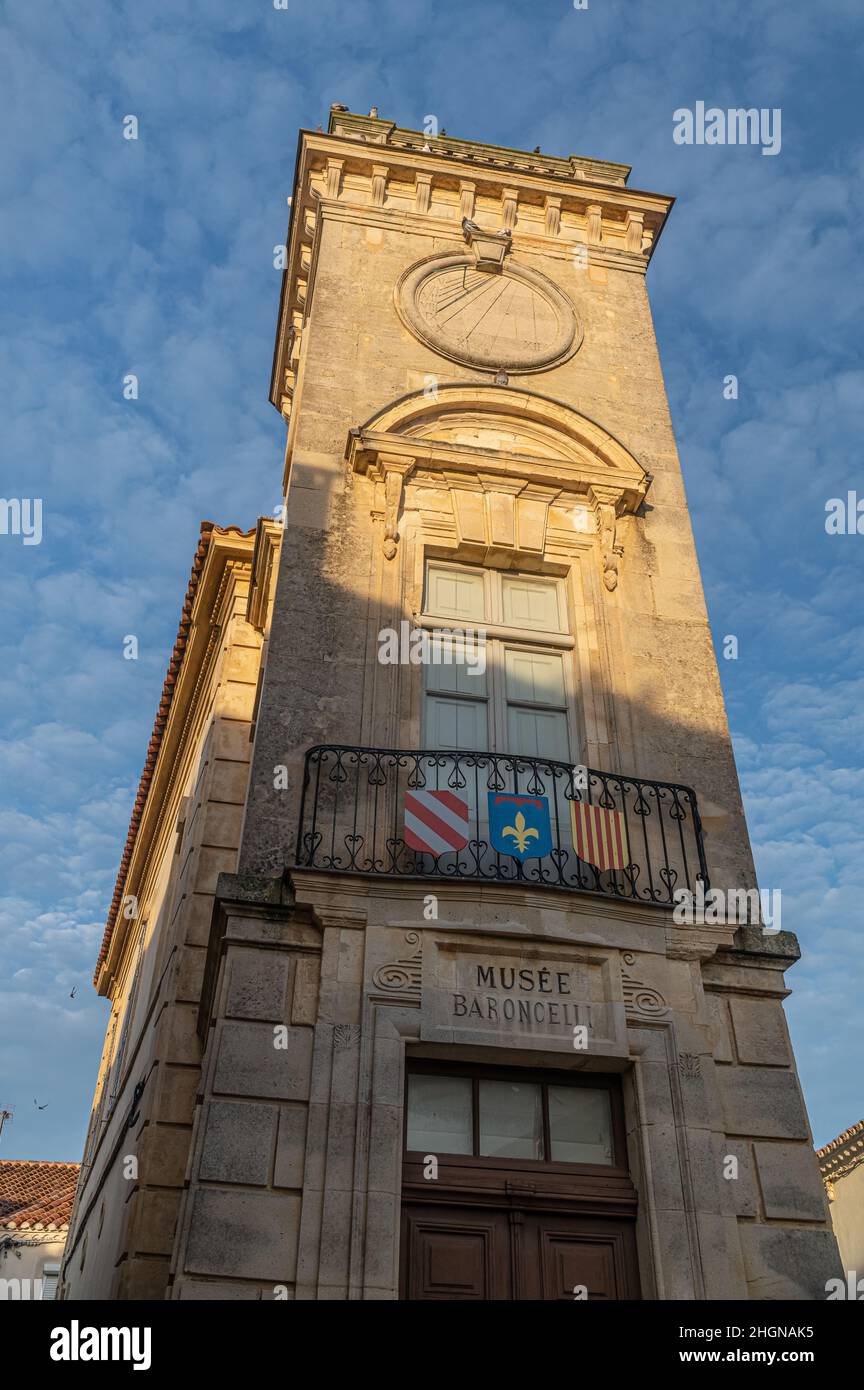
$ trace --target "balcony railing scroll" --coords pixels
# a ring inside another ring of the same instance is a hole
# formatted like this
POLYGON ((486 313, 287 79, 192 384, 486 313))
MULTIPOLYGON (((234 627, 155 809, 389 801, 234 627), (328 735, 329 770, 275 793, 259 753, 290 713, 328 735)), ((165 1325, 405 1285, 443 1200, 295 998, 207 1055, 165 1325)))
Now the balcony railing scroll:
POLYGON ((299 868, 397 878, 485 881, 590 893, 641 904, 671 907, 679 889, 708 891, 709 883, 697 800, 692 788, 533 757, 486 752, 383 749, 322 744, 307 750, 295 863, 299 868))

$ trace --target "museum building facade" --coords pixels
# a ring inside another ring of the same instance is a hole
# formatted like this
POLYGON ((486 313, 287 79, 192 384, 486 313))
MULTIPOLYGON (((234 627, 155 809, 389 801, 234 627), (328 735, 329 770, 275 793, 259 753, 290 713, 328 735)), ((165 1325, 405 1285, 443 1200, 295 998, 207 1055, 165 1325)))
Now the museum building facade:
POLYGON ((697 911, 712 892, 753 905, 754 869, 646 291, 646 274, 673 200, 628 187, 628 167, 580 157, 559 158, 409 130, 333 106, 327 132, 300 132, 270 397, 288 424, 283 507, 250 532, 204 524, 94 981, 112 1007, 60 1289, 65 1298, 517 1300, 521 1299, 820 1299, 840 1268, 782 1007, 797 941, 750 915, 697 911))

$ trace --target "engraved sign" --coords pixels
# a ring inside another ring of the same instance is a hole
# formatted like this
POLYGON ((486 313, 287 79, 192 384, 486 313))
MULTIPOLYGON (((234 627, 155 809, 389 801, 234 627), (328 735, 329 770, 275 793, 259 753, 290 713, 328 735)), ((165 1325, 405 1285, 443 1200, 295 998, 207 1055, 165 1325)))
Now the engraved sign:
POLYGON ((491 953, 438 940, 429 952, 428 966, 424 959, 421 1036, 425 1040, 573 1052, 575 1029, 587 1029, 587 1050, 626 1056, 626 1022, 624 1002, 612 960, 607 955, 564 957, 531 947, 522 952, 491 953))

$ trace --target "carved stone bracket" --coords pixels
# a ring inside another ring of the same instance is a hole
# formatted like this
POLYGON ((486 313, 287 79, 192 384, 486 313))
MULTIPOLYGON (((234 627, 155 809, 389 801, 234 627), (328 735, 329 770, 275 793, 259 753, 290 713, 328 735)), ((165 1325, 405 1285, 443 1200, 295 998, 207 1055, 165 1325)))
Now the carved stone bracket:
POLYGON ((398 526, 405 480, 413 470, 415 460, 379 452, 375 465, 369 469, 369 476, 375 481, 382 481, 385 489, 384 529, 383 551, 386 559, 391 560, 396 556, 399 535, 398 526))
POLYGON ((624 511, 623 498, 620 489, 593 484, 588 493, 589 502, 594 512, 600 547, 603 583, 608 591, 613 592, 617 586, 619 577, 619 562, 623 554, 623 547, 617 539, 617 519, 624 511))

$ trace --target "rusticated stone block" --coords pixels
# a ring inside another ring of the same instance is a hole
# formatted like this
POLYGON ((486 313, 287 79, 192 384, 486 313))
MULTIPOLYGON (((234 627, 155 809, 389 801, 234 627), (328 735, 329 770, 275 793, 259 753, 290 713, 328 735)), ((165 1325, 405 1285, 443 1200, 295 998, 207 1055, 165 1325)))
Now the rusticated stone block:
POLYGON ((267 1020, 279 1022, 285 1018, 285 1003, 290 967, 289 960, 272 951, 236 950, 231 953, 228 969, 229 973, 226 1008, 226 1017, 267 1020))
POLYGON ((188 1273, 293 1283, 296 1270, 296 1253, 301 1204, 300 1197, 292 1194, 256 1193, 202 1189, 195 1194, 186 1264, 188 1273))
POLYGON ((777 1219, 825 1221, 828 1217, 825 1195, 816 1157, 808 1144, 769 1144, 761 1143, 754 1146, 766 1217, 777 1219))
POLYGON ((130 1246, 134 1254, 171 1255, 181 1196, 181 1190, 165 1189, 145 1189, 136 1192, 133 1199, 134 1207, 130 1236, 130 1246))
POLYGON ((144 1129, 138 1143, 139 1170, 143 1181, 157 1184, 162 1187, 183 1185, 192 1129, 182 1126, 149 1123, 144 1129))
POLYGON ((765 1138, 809 1139, 808 1126, 794 1072, 753 1066, 717 1067, 717 1079, 725 1116, 725 1129, 728 1134, 765 1138))
POLYGON ((831 1231, 777 1226, 741 1225, 740 1233, 750 1298, 758 1301, 803 1300, 820 1301, 826 1299, 826 1284, 829 1279, 841 1276, 840 1261, 835 1240, 831 1231))
POLYGON ((170 1262, 166 1259, 151 1259, 133 1258, 123 1262, 119 1272, 116 1289, 116 1299, 122 1301, 161 1301, 165 1296, 170 1270, 170 1262))
POLYGON ((213 1087, 215 1092, 224 1095, 237 1095, 289 1100, 303 1100, 308 1099, 313 1041, 312 1029, 291 1027, 286 1029, 287 1047, 274 1047, 276 1035, 272 1026, 266 1024, 233 1022, 224 1024, 221 1034, 213 1087))
POLYGON ((194 1114, 196 1095, 201 1073, 197 1067, 162 1066, 159 1071, 153 1109, 151 1118, 169 1124, 191 1124, 194 1114))
POLYGON ((273 1106, 215 1101, 209 1104, 200 1169, 200 1179, 221 1182, 265 1186, 268 1180, 278 1113, 273 1106))
POLYGON ((782 1006, 778 1001, 769 999, 731 996, 729 1003, 739 1061, 745 1063, 788 1066, 791 1060, 782 1006))

